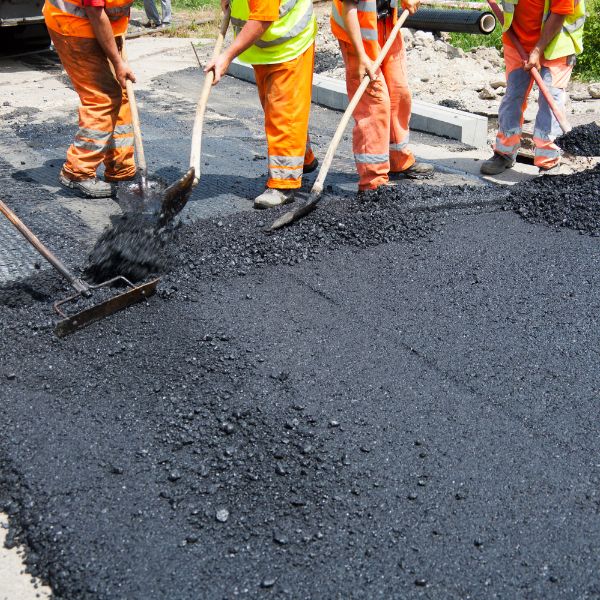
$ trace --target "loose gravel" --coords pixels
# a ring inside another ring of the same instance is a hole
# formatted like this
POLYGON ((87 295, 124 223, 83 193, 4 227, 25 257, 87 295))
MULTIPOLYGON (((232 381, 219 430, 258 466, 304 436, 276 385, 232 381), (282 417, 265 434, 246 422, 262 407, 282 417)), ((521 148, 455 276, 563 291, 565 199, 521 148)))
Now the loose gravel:
POLYGON ((600 156, 600 126, 595 122, 590 123, 574 127, 571 131, 557 138, 556 144, 566 152, 576 156, 591 157, 596 157, 600 156))
POLYGON ((600 235, 600 165, 593 169, 568 175, 545 175, 534 180, 514 187, 511 194, 508 206, 529 222, 543 223, 556 227, 564 227, 576 230, 583 233, 595 236, 600 235))

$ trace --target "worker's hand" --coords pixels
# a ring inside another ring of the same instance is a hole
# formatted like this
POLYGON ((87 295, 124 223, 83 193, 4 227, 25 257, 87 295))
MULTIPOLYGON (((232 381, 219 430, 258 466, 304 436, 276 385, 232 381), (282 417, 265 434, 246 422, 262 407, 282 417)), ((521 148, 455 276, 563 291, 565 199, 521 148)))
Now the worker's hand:
POLYGON ((408 10, 410 15, 413 15, 418 9, 420 5, 420 0, 402 0, 402 1, 401 5, 403 10, 408 10))
POLYGON ((118 81, 122 88, 126 88, 126 80, 129 80, 135 83, 136 82, 136 78, 134 73, 126 61, 122 61, 115 66, 115 75, 118 81))
POLYGON ((213 85, 215 85, 221 80, 222 76, 226 74, 228 68, 231 62, 231 60, 225 53, 221 53, 216 59, 210 61, 205 67, 204 72, 207 73, 214 70, 214 76, 213 85))
POLYGON ((531 71, 531 69, 535 67, 539 71, 541 68, 540 60, 541 58, 541 54, 540 50, 535 46, 529 55, 528 60, 524 62, 524 71, 531 71))
POLYGON ((367 74, 371 81, 378 79, 376 71, 374 67, 374 62, 368 57, 369 56, 365 54, 359 57, 358 68, 358 76, 361 81, 367 74))
POLYGON ((230 7, 230 0, 221 0, 221 8, 223 13, 225 13, 230 7))

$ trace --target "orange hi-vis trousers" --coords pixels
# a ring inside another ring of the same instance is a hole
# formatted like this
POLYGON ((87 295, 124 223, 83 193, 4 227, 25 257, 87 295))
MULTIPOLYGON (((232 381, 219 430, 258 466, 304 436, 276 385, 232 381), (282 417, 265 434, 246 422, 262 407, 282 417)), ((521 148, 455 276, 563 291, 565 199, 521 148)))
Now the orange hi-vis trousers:
MULTIPOLYGON (((494 147, 496 153, 515 160, 521 144, 522 129, 528 97, 534 81, 530 73, 523 69, 523 61, 515 48, 505 43, 504 50, 507 84, 506 92, 500 104, 498 117, 499 126, 494 147)), ((555 166, 560 162, 560 149, 554 142, 555 138, 562 133, 560 126, 543 95, 540 92, 538 102, 539 106, 535 122, 533 140, 535 146, 534 165, 547 170, 555 166)), ((568 84, 574 64, 572 57, 564 57, 551 60, 542 59, 540 74, 559 108, 564 111, 565 99, 565 90, 568 84)))
POLYGON ((265 129, 268 147, 268 168, 269 174, 267 187, 281 189, 294 189, 300 187, 304 165, 310 164, 314 159, 308 134, 314 60, 314 43, 306 51, 294 59, 279 64, 253 65, 260 99, 265 115, 265 129))
MULTIPOLYGON (((126 92, 117 81, 106 56, 96 39, 65 36, 49 28, 51 39, 63 65, 81 102, 79 109, 79 129, 72 144, 68 150, 63 170, 68 177, 74 180, 81 180, 95 178, 97 169, 102 162, 105 166, 105 180, 116 181, 132 178, 136 171, 134 159, 134 144, 130 108, 126 92)), ((122 42, 121 38, 116 38, 120 49, 122 42)))
MULTIPOLYGON (((389 180, 389 172, 402 172, 414 164, 415 158, 409 148, 409 124, 411 109, 411 95, 409 90, 406 63, 406 54, 401 34, 398 36, 380 67, 377 80, 371 82, 354 112, 355 125, 353 131, 353 150, 359 178, 359 190, 375 189, 389 180)), ((361 83, 358 73, 358 57, 352 45, 340 40, 340 45, 346 68, 346 82, 348 98, 352 97, 361 83)), ((391 18, 378 20, 379 43, 382 48, 393 27, 391 18)))

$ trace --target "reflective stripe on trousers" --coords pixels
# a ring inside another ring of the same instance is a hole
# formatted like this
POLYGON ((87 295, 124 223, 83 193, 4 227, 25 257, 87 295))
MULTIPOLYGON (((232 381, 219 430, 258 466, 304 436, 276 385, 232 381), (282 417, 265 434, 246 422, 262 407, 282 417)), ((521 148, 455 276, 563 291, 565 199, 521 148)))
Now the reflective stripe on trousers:
MULTIPOLYGON (((80 100, 79 115, 79 129, 72 144, 67 152, 67 159, 63 167, 67 175, 75 180, 94 178, 98 167, 102 162, 105 166, 105 178, 109 180, 127 179, 135 175, 134 148, 130 109, 126 93, 117 82, 104 53, 96 40, 92 38, 68 37, 49 29, 54 46, 80 100)), ((120 47, 120 38, 117 39, 120 47)))
MULTIPOLYGON (((355 125, 353 131, 353 150, 358 173, 360 190, 374 189, 389 180, 389 171, 399 172, 409 168, 416 160, 408 147, 409 133, 409 121, 411 109, 411 96, 408 87, 405 52, 401 35, 399 35, 382 64, 378 80, 371 82, 354 112, 355 125)), ((360 84, 357 72, 358 58, 352 45, 340 40, 340 45, 346 68, 346 81, 348 97, 351 98, 360 84)), ((378 21, 379 44, 383 46, 392 27, 391 18, 378 21)))
MULTIPOLYGON (((520 146, 524 112, 527 106, 527 99, 533 84, 532 76, 522 68, 522 61, 518 53, 512 46, 505 44, 504 49, 507 77, 507 88, 499 108, 499 127, 494 148, 496 153, 515 159, 520 146)), ((543 95, 540 92, 538 102, 538 112, 535 120, 533 141, 535 146, 534 165, 543 168, 551 168, 560 162, 560 151, 553 140, 562 133, 560 126, 543 95)), ((568 83, 573 66, 569 64, 568 57, 548 61, 543 59, 540 73, 559 108, 564 111, 565 101, 565 89, 568 83)))
POLYGON ((260 99, 265 115, 265 131, 267 139, 269 160, 269 172, 268 187, 282 189, 293 189, 301 187, 303 164, 309 164, 314 159, 308 134, 308 126, 311 98, 314 57, 314 43, 307 50, 295 59, 278 64, 262 65, 254 65, 255 76, 260 99))

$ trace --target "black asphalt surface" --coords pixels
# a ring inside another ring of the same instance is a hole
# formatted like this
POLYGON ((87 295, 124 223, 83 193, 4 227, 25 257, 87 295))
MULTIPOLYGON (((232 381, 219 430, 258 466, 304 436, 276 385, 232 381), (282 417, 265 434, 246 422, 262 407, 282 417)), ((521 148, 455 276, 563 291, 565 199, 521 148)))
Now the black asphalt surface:
MULTIPOLYGON (((58 600, 106 600, 276 598, 312 599, 433 598, 600 598, 600 328, 600 248, 594 225, 600 200, 597 171, 572 179, 551 178, 508 192, 494 188, 434 187, 407 182, 360 202, 351 196, 329 195, 315 213, 293 227, 268 236, 263 230, 278 213, 251 212, 184 223, 174 233, 172 270, 164 275, 158 296, 65 339, 54 338, 51 303, 69 290, 47 269, 0 290, 0 508, 10 515, 9 543, 24 543, 29 570, 49 582, 58 600), (577 220, 555 219, 574 205, 577 220), (439 197, 442 208, 427 209, 439 197)), ((3 196, 73 268, 82 268, 91 245, 79 235, 56 232, 48 226, 47 190, 0 163, 3 196)))

